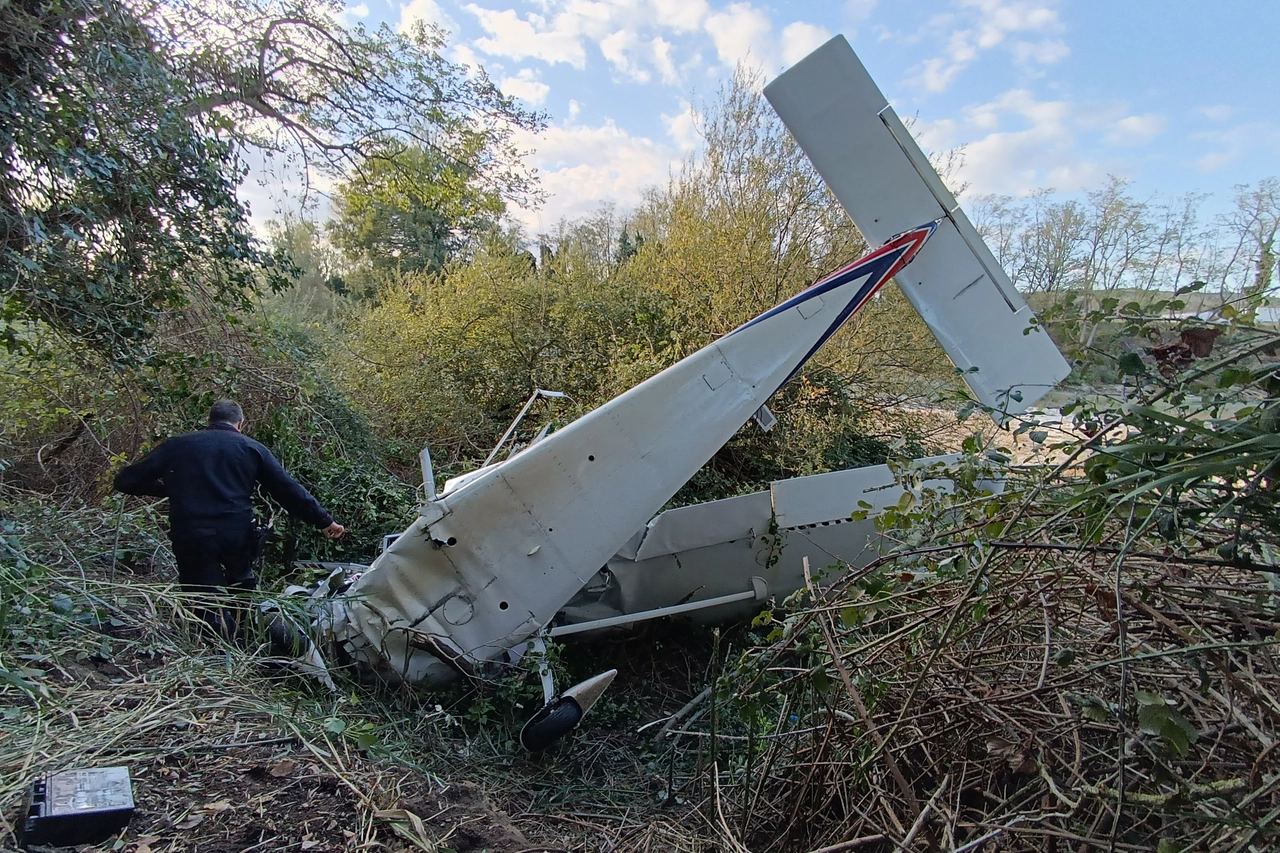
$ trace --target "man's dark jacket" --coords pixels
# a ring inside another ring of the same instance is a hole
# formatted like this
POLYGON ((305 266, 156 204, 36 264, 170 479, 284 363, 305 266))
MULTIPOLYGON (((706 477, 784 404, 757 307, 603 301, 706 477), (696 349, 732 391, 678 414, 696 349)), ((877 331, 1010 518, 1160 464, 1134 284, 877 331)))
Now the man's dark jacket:
POLYGON ((226 424, 211 424, 207 429, 170 438, 138 462, 119 471, 113 483, 116 490, 129 494, 169 498, 170 535, 174 540, 214 535, 222 531, 245 531, 254 523, 252 492, 257 482, 291 514, 320 527, 327 527, 334 520, 318 501, 287 473, 266 447, 226 424))

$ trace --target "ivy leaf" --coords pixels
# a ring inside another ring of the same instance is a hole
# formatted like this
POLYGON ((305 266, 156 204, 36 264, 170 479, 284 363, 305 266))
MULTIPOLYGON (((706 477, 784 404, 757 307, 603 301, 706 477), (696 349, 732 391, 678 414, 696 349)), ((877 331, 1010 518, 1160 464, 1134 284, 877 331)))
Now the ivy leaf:
POLYGON ((1138 695, 1139 709, 1138 719, 1140 732, 1161 738, 1166 746, 1181 756, 1185 756, 1198 736, 1196 729, 1179 711, 1168 706, 1162 697, 1140 691, 1138 695))
POLYGON ((1137 353, 1125 353, 1117 358, 1117 366, 1123 375, 1140 376, 1144 375, 1148 372, 1145 364, 1137 353))
POLYGON ((1253 371, 1248 369, 1227 367, 1229 368, 1224 369, 1218 380, 1218 388, 1227 388, 1237 385, 1247 385, 1253 381, 1254 377, 1253 371))

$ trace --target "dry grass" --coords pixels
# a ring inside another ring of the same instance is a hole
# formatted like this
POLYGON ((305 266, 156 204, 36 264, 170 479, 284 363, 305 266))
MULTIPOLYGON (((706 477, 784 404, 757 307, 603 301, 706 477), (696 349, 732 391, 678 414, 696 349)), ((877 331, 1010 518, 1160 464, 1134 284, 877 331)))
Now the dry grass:
MULTIPOLYGON (((319 851, 433 849, 515 851, 532 845, 474 784, 443 780, 396 742, 376 699, 366 705, 354 693, 333 694, 283 665, 206 637, 192 613, 193 600, 153 574, 116 582, 91 558, 69 575, 47 565, 59 562, 57 542, 11 523, 0 573, 4 597, 4 641, 0 648, 0 805, 0 848, 11 849, 24 791, 37 775, 75 767, 128 766, 133 779, 138 812, 116 848, 131 851, 197 851, 298 848, 319 851)), ((417 733, 435 746, 433 732, 443 715, 432 706, 413 720, 417 733)))
POLYGON ((134 556, 110 576, 111 523, 85 514, 43 535, 31 524, 11 529, 0 569, 5 608, 0 691, 0 798, 8 821, 33 775, 70 766, 125 765, 133 772, 140 811, 123 839, 125 851, 262 849, 519 851, 902 850, 1270 850, 1280 836, 1280 673, 1272 652, 1280 632, 1280 595, 1265 574, 1136 551, 1119 539, 1088 548, 1049 536, 1007 543, 942 537, 813 591, 760 629, 719 638, 651 632, 584 651, 565 650, 572 669, 619 662, 623 671, 606 701, 565 744, 539 757, 524 756, 513 744, 513 707, 476 715, 476 695, 381 690, 344 681, 337 696, 246 652, 200 639, 186 601, 166 580, 165 551, 127 521, 121 548, 134 556), (674 716, 711 682, 719 688, 674 716))

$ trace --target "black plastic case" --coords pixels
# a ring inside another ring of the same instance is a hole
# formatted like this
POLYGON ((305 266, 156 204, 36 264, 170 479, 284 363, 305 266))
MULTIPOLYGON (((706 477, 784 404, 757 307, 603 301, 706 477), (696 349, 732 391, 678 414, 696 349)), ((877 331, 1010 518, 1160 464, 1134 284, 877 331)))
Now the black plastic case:
POLYGON ((19 829, 20 843, 25 847, 30 845, 65 846, 101 843, 126 826, 134 813, 134 803, 129 773, 126 767, 67 770, 50 774, 34 782, 29 793, 25 819, 19 829))

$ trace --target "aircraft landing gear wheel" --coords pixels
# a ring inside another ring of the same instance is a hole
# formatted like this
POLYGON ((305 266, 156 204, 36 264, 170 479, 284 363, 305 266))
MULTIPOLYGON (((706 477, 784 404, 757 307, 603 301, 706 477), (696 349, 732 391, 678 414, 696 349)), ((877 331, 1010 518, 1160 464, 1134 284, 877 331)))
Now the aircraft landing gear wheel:
POLYGON ((526 723, 520 734, 520 742, 525 749, 531 752, 539 752, 550 746, 574 728, 582 718, 584 712, 574 699, 567 697, 562 697, 545 706, 526 723))

